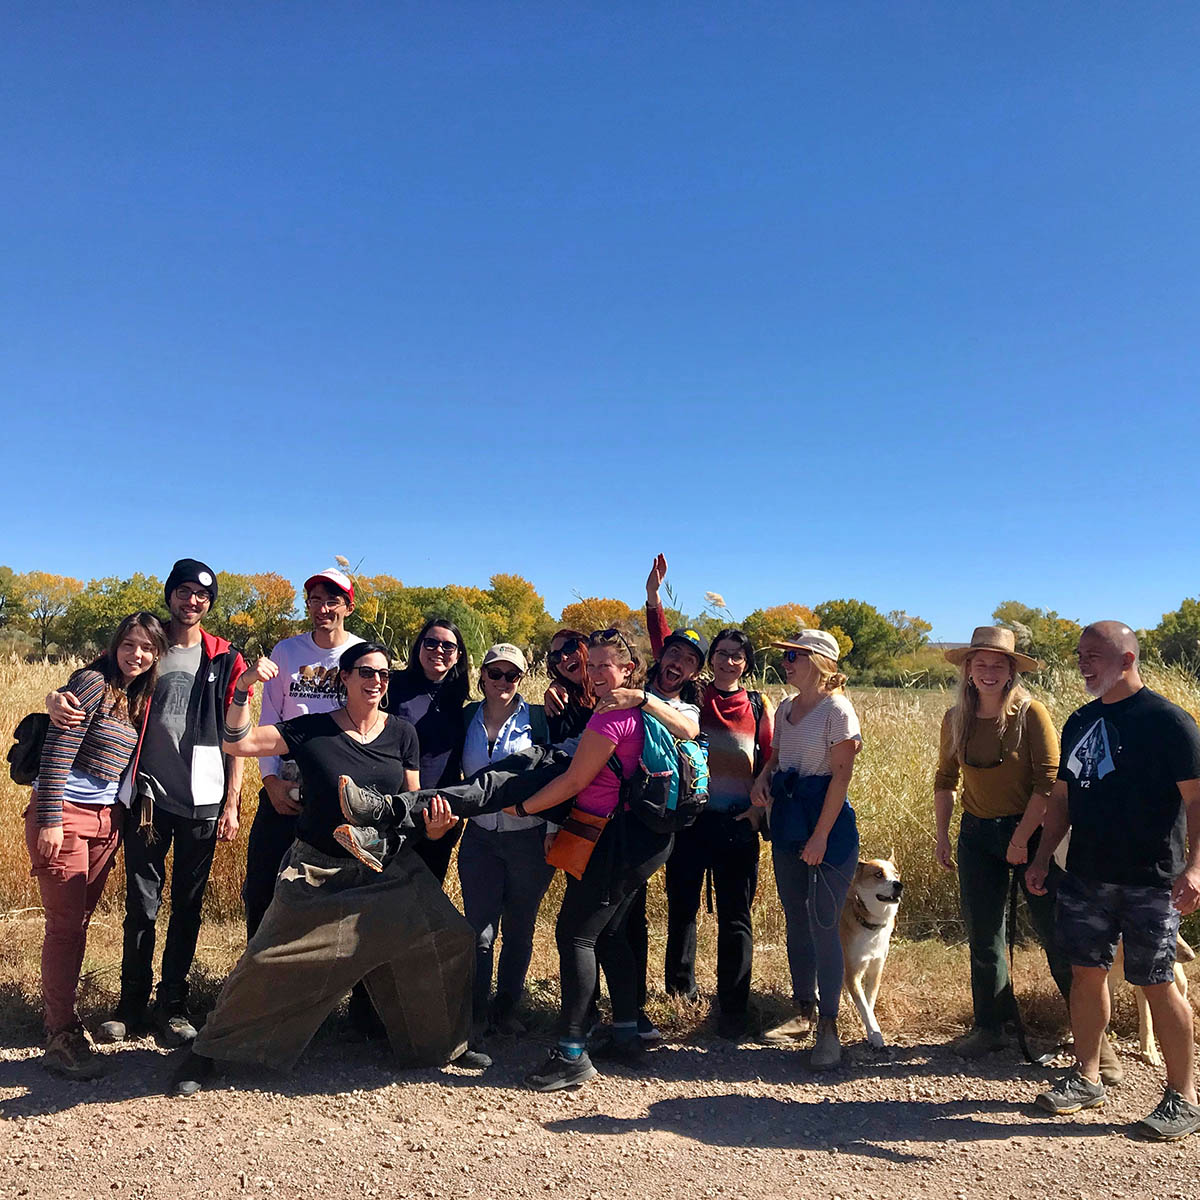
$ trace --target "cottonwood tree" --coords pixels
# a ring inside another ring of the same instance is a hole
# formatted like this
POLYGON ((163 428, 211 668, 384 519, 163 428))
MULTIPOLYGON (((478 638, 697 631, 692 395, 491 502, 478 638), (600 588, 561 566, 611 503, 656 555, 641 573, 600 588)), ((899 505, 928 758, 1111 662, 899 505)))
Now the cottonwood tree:
POLYGON ((85 587, 81 580, 41 571, 31 571, 21 575, 19 584, 25 611, 23 622, 38 637, 43 658, 47 653, 49 644, 56 640, 59 624, 66 613, 71 601, 85 587))

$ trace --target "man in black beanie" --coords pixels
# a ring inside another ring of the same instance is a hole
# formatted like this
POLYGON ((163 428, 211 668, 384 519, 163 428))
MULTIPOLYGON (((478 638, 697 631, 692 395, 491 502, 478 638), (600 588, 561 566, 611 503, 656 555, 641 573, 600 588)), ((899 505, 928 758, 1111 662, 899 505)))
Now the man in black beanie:
MULTIPOLYGON (((202 561, 185 557, 174 564, 163 589, 170 617, 166 627, 170 649, 161 662, 138 762, 131 822, 125 837, 126 902, 120 1000, 112 1018, 97 1031, 104 1040, 118 1041, 153 1024, 172 1043, 189 1042, 196 1034, 187 1006, 188 980, 200 929, 202 904, 217 840, 232 841, 237 835, 243 760, 221 754, 224 720, 236 681, 247 665, 230 643, 205 631, 200 624, 217 598, 217 574, 202 561), (156 918, 162 899, 166 854, 174 843, 170 913, 156 1003, 151 1007, 156 918)), ((85 718, 69 693, 54 693, 49 706, 54 723, 66 725, 85 718)))

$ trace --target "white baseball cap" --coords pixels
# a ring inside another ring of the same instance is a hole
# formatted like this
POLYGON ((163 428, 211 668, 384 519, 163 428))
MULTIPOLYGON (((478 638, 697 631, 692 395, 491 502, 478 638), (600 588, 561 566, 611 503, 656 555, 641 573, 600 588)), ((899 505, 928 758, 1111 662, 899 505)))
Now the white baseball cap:
POLYGON ((840 647, 835 637, 827 631, 816 629, 803 629, 783 640, 772 642, 772 646, 777 648, 797 650, 820 654, 837 663, 840 653, 840 647))

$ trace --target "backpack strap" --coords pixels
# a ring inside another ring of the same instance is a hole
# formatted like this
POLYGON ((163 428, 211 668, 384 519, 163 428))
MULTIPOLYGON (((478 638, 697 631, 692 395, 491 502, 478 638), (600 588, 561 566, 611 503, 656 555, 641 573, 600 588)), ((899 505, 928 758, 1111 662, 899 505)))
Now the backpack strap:
POLYGON ((756 778, 760 771, 762 757, 759 736, 764 709, 764 701, 761 691, 753 690, 747 690, 747 694, 754 719, 754 741, 753 772, 756 778))
POLYGON ((464 706, 463 710, 463 724, 464 730, 469 728, 477 713, 481 706, 482 701, 473 701, 464 706))

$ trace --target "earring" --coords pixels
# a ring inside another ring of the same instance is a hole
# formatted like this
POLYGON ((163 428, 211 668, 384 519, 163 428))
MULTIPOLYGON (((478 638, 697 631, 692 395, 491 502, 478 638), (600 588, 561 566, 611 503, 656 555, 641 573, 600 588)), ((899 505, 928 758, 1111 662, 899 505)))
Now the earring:
POLYGON ((386 689, 385 689, 379 705, 381 711, 388 711, 388 704, 387 702, 388 698, 386 689))

